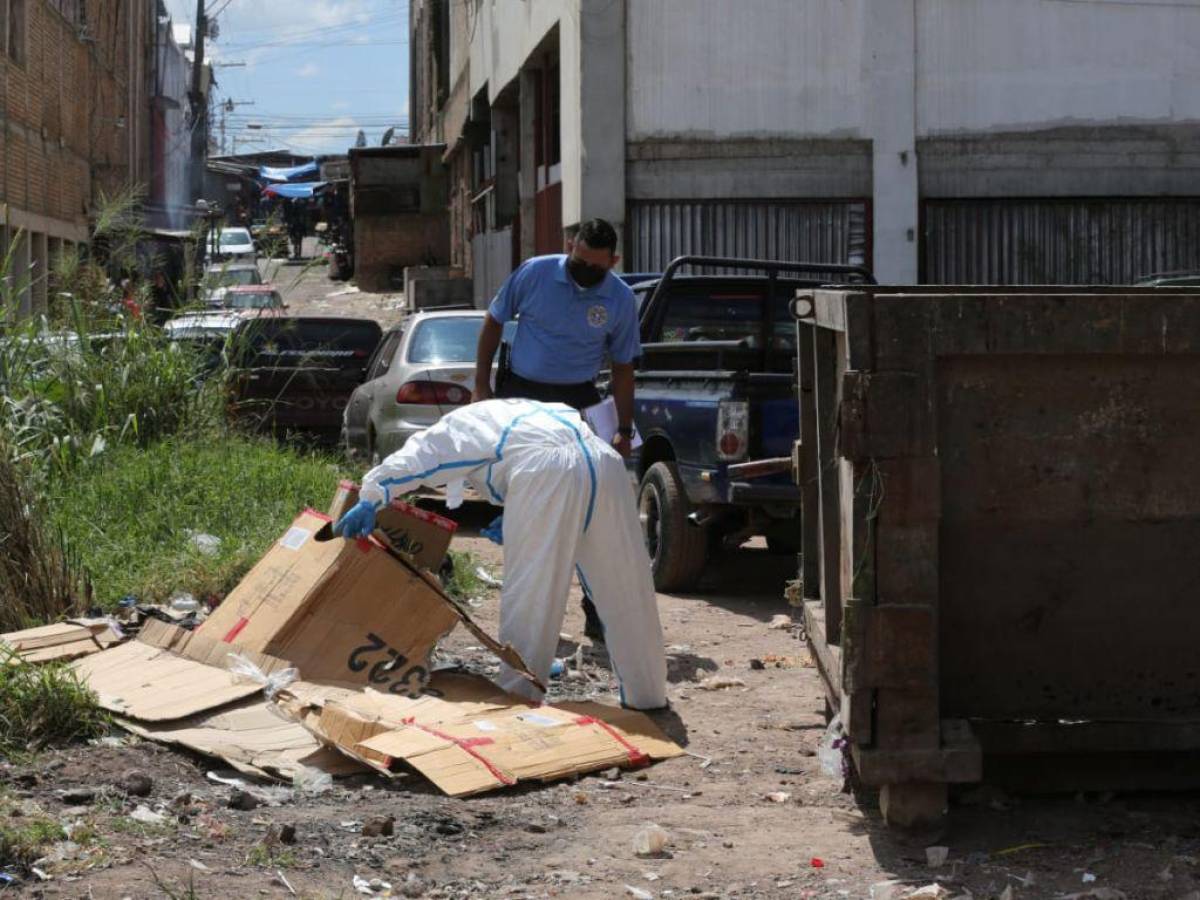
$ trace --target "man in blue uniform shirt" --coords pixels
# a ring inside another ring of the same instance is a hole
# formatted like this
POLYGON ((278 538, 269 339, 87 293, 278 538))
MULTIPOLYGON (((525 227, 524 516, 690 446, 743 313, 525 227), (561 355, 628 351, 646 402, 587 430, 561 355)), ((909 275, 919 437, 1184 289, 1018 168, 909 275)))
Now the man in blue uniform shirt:
MULTIPOLYGON (((530 258, 508 277, 490 305, 478 343, 474 401, 491 399, 490 374, 493 360, 500 343, 504 324, 519 317, 520 322, 511 352, 509 371, 497 387, 496 396, 564 403, 580 410, 601 401, 594 380, 607 359, 611 362, 611 391, 618 414, 618 431, 612 445, 624 458, 630 454, 633 431, 634 364, 641 351, 636 299, 626 283, 610 271, 621 261, 616 253, 617 235, 612 225, 601 218, 585 221, 566 243, 567 253, 530 258)), ((585 635, 602 640, 604 630, 590 598, 585 595, 583 605, 586 618, 585 635)))
POLYGON ((505 323, 519 316, 520 322, 511 352, 510 371, 496 392, 499 397, 517 397, 550 402, 562 402, 581 410, 600 401, 594 379, 607 360, 611 360, 611 391, 617 408, 619 429, 613 445, 623 456, 628 456, 633 429, 634 361, 641 353, 636 300, 630 288, 610 270, 621 260, 616 253, 617 235, 612 225, 598 218, 583 223, 574 239, 567 242, 568 253, 537 257, 527 260, 506 280, 489 307, 478 345, 474 400, 491 398, 490 377, 492 364, 505 323))

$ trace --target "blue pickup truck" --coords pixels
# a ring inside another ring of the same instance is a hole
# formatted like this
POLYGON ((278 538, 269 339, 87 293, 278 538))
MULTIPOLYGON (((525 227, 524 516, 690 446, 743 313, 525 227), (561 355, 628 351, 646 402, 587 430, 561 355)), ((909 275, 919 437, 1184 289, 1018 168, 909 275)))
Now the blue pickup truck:
POLYGON ((675 259, 658 280, 637 285, 643 354, 636 376, 635 420, 645 444, 628 461, 637 486, 639 512, 652 562, 656 587, 661 590, 686 590, 695 586, 709 558, 723 546, 734 547, 753 536, 765 535, 769 549, 796 553, 799 542, 800 491, 792 482, 790 460, 799 429, 794 370, 796 327, 788 306, 797 289, 833 283, 875 283, 867 269, 851 266, 688 256, 675 259), (679 275, 683 268, 705 273, 730 273, 679 275))

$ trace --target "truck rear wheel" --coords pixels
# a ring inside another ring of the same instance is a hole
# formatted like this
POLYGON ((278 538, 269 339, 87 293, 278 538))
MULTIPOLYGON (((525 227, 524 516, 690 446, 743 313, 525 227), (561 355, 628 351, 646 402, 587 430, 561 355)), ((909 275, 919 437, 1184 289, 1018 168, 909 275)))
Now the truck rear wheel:
POLYGON ((687 590, 695 585, 707 561, 707 529, 692 524, 688 518, 691 511, 675 462, 659 462, 652 465, 643 477, 639 491, 639 516, 651 561, 655 588, 660 591, 687 590))

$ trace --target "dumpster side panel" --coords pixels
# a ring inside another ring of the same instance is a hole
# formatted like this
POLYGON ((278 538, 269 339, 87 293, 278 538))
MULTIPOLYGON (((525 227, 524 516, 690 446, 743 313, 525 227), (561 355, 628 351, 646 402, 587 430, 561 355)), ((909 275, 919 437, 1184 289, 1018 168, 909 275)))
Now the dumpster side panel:
MULTIPOLYGON (((939 546, 942 715, 1002 719, 1159 719, 1200 713, 1200 659, 1196 651, 1196 598, 1200 574, 1193 562, 1200 539, 1200 478, 1196 477, 1194 455, 1200 437, 1200 355, 1048 354, 1035 355, 996 354, 942 357, 937 364, 937 412, 942 510, 939 546)), ((1111 319, 1097 325, 1111 334, 1111 319)))

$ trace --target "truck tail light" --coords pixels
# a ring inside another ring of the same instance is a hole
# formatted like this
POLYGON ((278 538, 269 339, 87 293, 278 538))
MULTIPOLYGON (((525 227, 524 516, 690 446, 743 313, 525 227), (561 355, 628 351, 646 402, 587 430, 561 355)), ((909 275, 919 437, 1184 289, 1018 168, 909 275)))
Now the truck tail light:
POLYGON ((726 462, 739 460, 746 456, 748 451, 749 405, 746 401, 722 401, 719 406, 716 434, 717 458, 726 462))
POLYGON ((401 386, 396 396, 396 404, 417 405, 460 406, 470 402, 471 394, 466 388, 452 383, 420 380, 408 381, 401 386))

